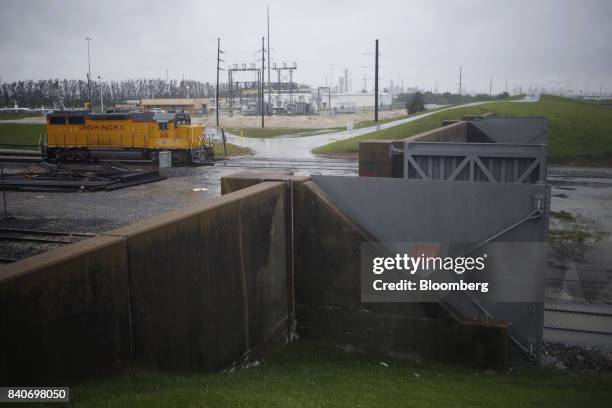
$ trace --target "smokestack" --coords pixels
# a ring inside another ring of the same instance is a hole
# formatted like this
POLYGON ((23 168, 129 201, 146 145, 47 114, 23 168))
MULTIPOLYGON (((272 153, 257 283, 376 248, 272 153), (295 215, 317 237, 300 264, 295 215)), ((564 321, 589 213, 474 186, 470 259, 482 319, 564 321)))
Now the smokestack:
POLYGON ((348 71, 345 67, 344 78, 344 92, 348 92, 348 71))

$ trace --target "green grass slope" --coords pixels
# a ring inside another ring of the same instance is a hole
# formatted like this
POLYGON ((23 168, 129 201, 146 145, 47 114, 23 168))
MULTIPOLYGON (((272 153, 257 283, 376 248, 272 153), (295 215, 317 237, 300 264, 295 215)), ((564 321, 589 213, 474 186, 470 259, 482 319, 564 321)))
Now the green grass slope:
POLYGON ((430 363, 417 363, 374 354, 349 353, 301 340, 289 345, 255 367, 226 373, 185 375, 165 374, 154 372, 136 372, 113 378, 73 387, 71 391, 72 403, 84 407, 240 407, 455 407, 608 407, 612 397, 612 375, 542 369, 527 369, 509 374, 430 363))
POLYGON ((46 133, 46 125, 38 124, 14 124, 0 123, 0 148, 38 149, 39 145, 39 135, 45 133, 46 133))
POLYGON ((375 139, 401 139, 439 127, 443 119, 461 119, 462 115, 493 112, 499 115, 513 115, 546 116, 550 121, 548 154, 550 163, 573 165, 593 165, 612 166, 612 110, 604 105, 590 104, 565 98, 552 96, 542 96, 537 103, 514 103, 510 102, 488 103, 471 107, 459 108, 437 113, 424 118, 395 127, 345 140, 339 141, 314 149, 314 153, 325 154, 358 152, 359 141, 375 139))

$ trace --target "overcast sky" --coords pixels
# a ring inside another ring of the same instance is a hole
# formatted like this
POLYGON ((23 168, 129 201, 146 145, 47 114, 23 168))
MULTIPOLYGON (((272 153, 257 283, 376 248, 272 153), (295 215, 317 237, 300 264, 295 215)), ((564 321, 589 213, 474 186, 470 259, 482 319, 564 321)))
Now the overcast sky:
POLYGON ((343 1, 171 0, 76 1, 58 0, 0 0, 0 78, 4 81, 32 78, 84 78, 87 71, 87 49, 85 37, 91 36, 92 76, 116 80, 138 77, 165 78, 167 69, 171 78, 187 78, 214 82, 217 38, 221 38, 224 59, 231 63, 255 62, 266 28, 266 5, 270 5, 272 62, 298 62, 295 80, 315 86, 337 77, 346 68, 351 72, 353 89, 362 89, 364 74, 369 88, 373 86, 374 39, 380 38, 381 86, 388 86, 390 80, 431 90, 437 80, 439 91, 457 90, 459 65, 464 69, 464 89, 471 91, 488 90, 490 75, 494 76, 494 92, 504 91, 506 79, 511 90, 514 85, 562 85, 591 90, 612 90, 612 0, 529 0, 455 1, 361 0, 343 1))

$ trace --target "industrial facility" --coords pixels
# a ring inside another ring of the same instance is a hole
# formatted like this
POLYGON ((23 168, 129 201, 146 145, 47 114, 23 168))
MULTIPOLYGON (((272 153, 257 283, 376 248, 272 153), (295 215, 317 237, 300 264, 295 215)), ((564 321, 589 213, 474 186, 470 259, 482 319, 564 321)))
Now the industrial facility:
POLYGON ((167 112, 189 113, 191 115, 199 115, 208 113, 209 102, 209 98, 155 98, 153 99, 140 99, 140 106, 144 111, 155 110, 161 110, 167 112))

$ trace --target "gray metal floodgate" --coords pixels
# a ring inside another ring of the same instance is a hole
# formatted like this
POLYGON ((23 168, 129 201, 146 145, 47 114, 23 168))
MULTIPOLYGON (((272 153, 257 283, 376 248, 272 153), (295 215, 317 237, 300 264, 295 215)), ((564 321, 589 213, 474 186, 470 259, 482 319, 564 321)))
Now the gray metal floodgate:
MULTIPOLYGON (((381 242, 481 243, 490 241, 519 243, 542 242, 546 240, 551 187, 540 184, 495 183, 358 177, 313 176, 313 180, 329 197, 339 210, 354 220, 381 242)), ((543 302, 490 302, 459 293, 443 299, 466 319, 486 317, 509 322, 512 345, 511 358, 514 364, 526 361, 535 361, 539 358, 542 346, 543 302)), ((543 293, 543 279, 533 281, 538 287, 524 288, 543 293)), ((507 273, 507 269, 502 268, 489 273, 507 273)))

